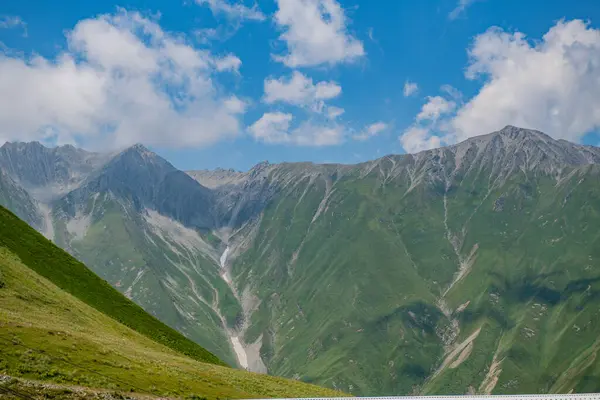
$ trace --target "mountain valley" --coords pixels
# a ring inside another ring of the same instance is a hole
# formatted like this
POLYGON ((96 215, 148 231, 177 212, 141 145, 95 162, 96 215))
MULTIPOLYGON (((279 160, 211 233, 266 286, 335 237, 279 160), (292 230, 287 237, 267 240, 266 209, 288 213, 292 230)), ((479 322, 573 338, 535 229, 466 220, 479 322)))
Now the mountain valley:
POLYGON ((112 154, 91 153, 71 146, 48 148, 38 143, 7 143, 0 148, 0 203, 83 263, 143 309, 232 366, 311 383, 355 395, 549 393, 600 391, 600 266, 600 148, 555 140, 540 132, 509 126, 455 145, 413 154, 393 155, 355 165, 299 163, 259 164, 247 172, 224 170, 183 172, 140 144, 112 154))

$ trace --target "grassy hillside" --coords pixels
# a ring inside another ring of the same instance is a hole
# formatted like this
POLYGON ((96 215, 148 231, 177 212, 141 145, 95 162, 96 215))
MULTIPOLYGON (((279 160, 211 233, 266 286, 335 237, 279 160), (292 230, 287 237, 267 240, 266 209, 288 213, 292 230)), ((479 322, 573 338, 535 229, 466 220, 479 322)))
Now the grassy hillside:
POLYGON ((68 222, 59 217, 54 220, 55 235, 53 240, 59 247, 67 249, 94 272, 153 316, 209 351, 227 364, 235 366, 236 360, 222 326, 221 318, 215 311, 225 314, 226 305, 231 303, 232 294, 225 282, 219 277, 218 254, 214 250, 211 259, 205 250, 208 246, 202 243, 200 235, 195 231, 174 222, 166 226, 150 225, 149 218, 127 202, 116 199, 110 194, 103 193, 92 197, 83 212, 88 215, 90 223, 85 235, 73 236, 68 229, 68 222))
POLYGON ((339 393, 294 381, 250 373, 195 360, 181 354, 185 351, 201 359, 214 360, 214 358, 141 311, 89 272, 81 265, 43 239, 3 208, 0 217, 0 236, 3 246, 0 250, 0 374, 34 380, 48 381, 63 384, 162 396, 221 398, 333 396, 339 393), (142 332, 137 332, 118 322, 118 318, 142 332), (54 282, 42 276, 38 271, 52 277, 54 282), (55 281, 67 289, 62 291, 55 281), (45 262, 43 254, 51 257, 45 262))
POLYGON ((140 333, 156 341, 199 361, 224 365, 218 358, 182 335, 161 322, 147 313, 140 307, 125 297, 81 263, 53 244, 5 208, 0 207, 0 245, 5 247, 20 258, 24 264, 59 287, 92 307, 140 333))
MULTIPOLYGON (((336 180, 328 197, 325 177, 318 179, 298 179, 275 196, 258 223, 252 244, 233 261, 232 275, 240 293, 250 290, 265 300, 254 313, 244 339, 248 344, 263 336, 262 354, 271 372, 283 376, 299 376, 304 380, 361 395, 490 393, 497 394, 589 392, 600 391, 600 310, 600 272, 597 261, 600 254, 600 204, 599 167, 595 165, 566 169, 560 181, 540 173, 516 174, 492 187, 489 183, 495 172, 484 166, 466 171, 445 183, 438 173, 411 188, 410 169, 397 169, 404 174, 389 179, 392 162, 383 162, 376 168, 353 171, 336 180)), ((447 152, 444 159, 454 168, 453 156, 447 152)), ((398 158, 395 163, 408 162, 405 158, 398 158)))

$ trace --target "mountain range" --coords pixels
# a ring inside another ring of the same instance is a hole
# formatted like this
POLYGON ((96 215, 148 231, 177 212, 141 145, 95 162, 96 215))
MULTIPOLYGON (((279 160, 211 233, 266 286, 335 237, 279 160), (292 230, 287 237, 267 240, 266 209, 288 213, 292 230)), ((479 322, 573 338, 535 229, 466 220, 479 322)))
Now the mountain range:
POLYGON ((321 385, 357 395, 584 392, 600 390, 600 271, 597 260, 600 256, 600 149, 552 139, 541 132, 508 126, 504 129, 450 146, 414 154, 394 155, 355 165, 299 163, 259 164, 247 172, 228 170, 182 172, 140 144, 111 154, 92 153, 70 146, 48 148, 38 143, 5 143, 0 149, 0 203, 81 261, 142 308, 231 365, 321 385))

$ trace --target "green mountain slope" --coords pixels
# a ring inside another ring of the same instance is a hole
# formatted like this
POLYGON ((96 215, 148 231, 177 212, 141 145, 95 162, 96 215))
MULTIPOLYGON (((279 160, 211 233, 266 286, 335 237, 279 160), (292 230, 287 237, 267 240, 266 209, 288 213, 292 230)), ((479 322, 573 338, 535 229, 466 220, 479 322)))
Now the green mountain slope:
MULTIPOLYGON (((223 329, 221 317, 226 315, 227 304, 232 304, 233 295, 231 291, 219 276, 217 262, 219 255, 197 232, 150 210, 139 212, 130 204, 122 202, 108 195, 99 194, 84 213, 90 221, 85 234, 78 237, 70 235, 61 218, 57 218, 55 242, 69 251, 128 297, 154 316, 196 342, 204 344, 212 352, 231 365, 237 364, 223 329)), ((229 324, 235 324, 235 312, 229 318, 229 324)))
MULTIPOLYGON (((471 387, 481 390, 491 387, 498 393, 557 392, 597 392, 600 388, 600 364, 595 360, 600 347, 600 272, 598 265, 600 238, 598 231, 600 211, 600 165, 590 165, 569 170, 560 181, 541 176, 534 180, 517 175, 494 190, 482 201, 480 209, 469 221, 461 244, 465 252, 477 246, 476 259, 447 296, 450 309, 456 309, 467 302, 464 311, 453 314, 462 329, 457 342, 464 342, 468 335, 479 332, 472 344, 463 349, 468 359, 453 368, 440 368, 440 374, 426 385, 426 392, 455 391, 471 387), (497 199, 503 199, 501 210, 497 199)), ((448 218, 459 217, 453 213, 448 218)), ((461 196, 459 188, 455 196, 461 196)))
POLYGON ((209 398, 228 398, 314 396, 331 396, 339 393, 293 381, 240 371, 201 361, 219 362, 211 354, 185 339, 142 311, 64 252, 53 245, 5 209, 0 209, 0 373, 12 376, 97 388, 164 396, 197 396, 209 398), (187 353, 196 359, 186 357, 181 353, 187 353))
POLYGON ((5 247, 17 256, 28 266, 37 273, 49 280, 63 290, 110 317, 152 339, 199 361, 222 364, 218 358, 148 314, 140 307, 123 296, 106 282, 97 276, 84 265, 50 242, 5 208, 0 208, 0 245, 5 247))
POLYGON ((238 293, 251 293, 263 301, 245 309, 247 321, 244 343, 262 343, 261 354, 271 373, 343 389, 354 394, 443 393, 534 393, 600 390, 599 364, 596 360, 600 330, 600 272, 598 265, 600 196, 598 150, 556 142, 544 135, 508 128, 504 132, 451 147, 405 156, 393 156, 356 166, 311 166, 296 164, 272 166, 266 178, 279 188, 259 218, 230 239, 232 276, 238 293))
POLYGON ((226 332, 227 326, 235 324, 237 303, 230 289, 219 276, 218 266, 219 252, 209 240, 219 241, 206 230, 212 219, 208 211, 212 193, 190 177, 142 146, 135 146, 118 155, 91 176, 79 187, 53 204, 54 228, 54 242, 90 266, 96 273, 151 314, 197 343, 201 344, 230 365, 237 365, 226 332))

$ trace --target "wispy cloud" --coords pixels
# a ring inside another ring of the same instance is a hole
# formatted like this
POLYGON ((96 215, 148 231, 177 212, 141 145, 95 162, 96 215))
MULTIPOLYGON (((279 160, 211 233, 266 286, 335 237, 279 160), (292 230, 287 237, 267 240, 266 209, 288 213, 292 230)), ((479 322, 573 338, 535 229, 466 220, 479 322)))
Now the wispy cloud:
POLYGON ((248 20, 263 21, 267 18, 260 10, 256 4, 251 7, 244 5, 242 1, 238 0, 228 1, 230 0, 195 0, 198 5, 207 5, 215 15, 223 15, 230 19, 241 20, 248 20))
POLYGON ((17 16, 5 15, 0 15, 0 29, 10 29, 21 28, 23 31, 23 37, 27 37, 28 33, 27 32, 27 25, 25 21, 21 17, 17 16))
POLYGON ((463 13, 464 13, 466 9, 478 0, 459 0, 459 1, 456 7, 450 12, 448 16, 450 20, 453 20, 457 18, 463 13))
POLYGON ((414 94, 418 91, 418 84, 414 82, 408 81, 406 81, 403 89, 403 93, 404 97, 408 97, 414 94))
POLYGON ((377 122, 366 127, 362 132, 358 134, 353 136, 354 140, 364 141, 376 136, 388 128, 388 124, 381 122, 377 122))

